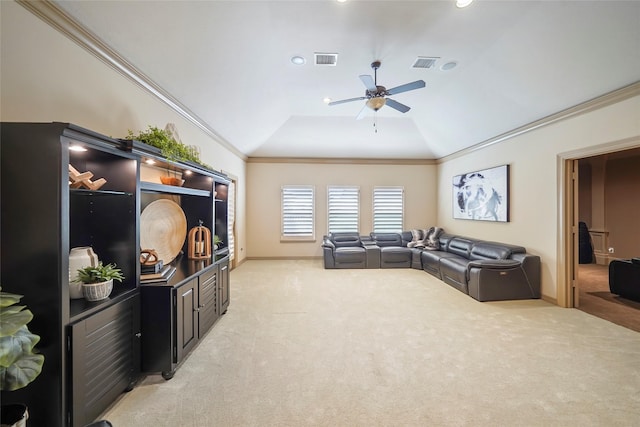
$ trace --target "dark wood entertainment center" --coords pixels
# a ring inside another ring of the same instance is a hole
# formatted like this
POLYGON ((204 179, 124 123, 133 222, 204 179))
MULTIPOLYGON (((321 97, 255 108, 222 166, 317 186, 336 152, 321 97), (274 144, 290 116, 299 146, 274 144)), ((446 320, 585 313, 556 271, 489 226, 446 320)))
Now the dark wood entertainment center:
POLYGON ((3 291, 24 295, 22 302, 35 314, 29 328, 42 338, 36 347, 45 357, 43 370, 33 383, 20 390, 2 393, 2 403, 19 402, 29 406, 29 424, 66 427, 84 426, 100 415, 121 393, 131 389, 144 373, 160 373, 169 380, 188 354, 227 309, 229 302, 229 252, 227 246, 227 204, 225 187, 230 184, 228 177, 197 164, 170 160, 143 145, 110 138, 68 123, 1 123, 1 232, 0 285, 3 291), (186 238, 180 253, 171 264, 177 270, 167 281, 140 284, 140 245, 141 213, 148 204, 161 199, 168 199, 179 205, 186 218, 188 231, 201 223, 211 231, 211 258, 188 259, 186 238), (104 263, 116 263, 126 277, 122 283, 115 283, 110 298, 95 302, 69 298, 69 253, 71 248, 90 245, 104 263), (94 179, 104 178, 107 182, 97 190, 70 188, 68 168, 69 164, 79 171, 92 171, 94 179), (154 180, 160 174, 182 177, 183 186, 165 185, 154 180), (222 237, 222 243, 214 246, 214 235, 222 237), (70 151, 70 146, 81 146, 85 151, 70 151))

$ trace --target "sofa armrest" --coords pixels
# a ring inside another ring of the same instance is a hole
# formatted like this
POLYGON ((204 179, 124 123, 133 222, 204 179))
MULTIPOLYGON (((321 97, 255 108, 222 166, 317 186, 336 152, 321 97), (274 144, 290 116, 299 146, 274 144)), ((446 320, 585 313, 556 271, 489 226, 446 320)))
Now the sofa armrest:
POLYGON ((335 249, 335 245, 329 238, 325 237, 323 240, 322 245, 322 247, 332 249, 332 250, 335 249))
POLYGON ((473 260, 468 263, 468 268, 476 267, 479 268, 502 269, 506 269, 510 268, 519 267, 522 263, 519 261, 507 259, 499 259, 497 260, 473 260))

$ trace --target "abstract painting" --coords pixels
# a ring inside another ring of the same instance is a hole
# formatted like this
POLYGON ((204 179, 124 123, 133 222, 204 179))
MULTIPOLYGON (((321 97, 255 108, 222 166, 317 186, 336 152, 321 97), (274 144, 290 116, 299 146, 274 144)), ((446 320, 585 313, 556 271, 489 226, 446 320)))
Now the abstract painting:
POLYGON ((464 219, 505 222, 509 222, 509 164, 459 175, 453 177, 453 218, 458 219, 464 219))

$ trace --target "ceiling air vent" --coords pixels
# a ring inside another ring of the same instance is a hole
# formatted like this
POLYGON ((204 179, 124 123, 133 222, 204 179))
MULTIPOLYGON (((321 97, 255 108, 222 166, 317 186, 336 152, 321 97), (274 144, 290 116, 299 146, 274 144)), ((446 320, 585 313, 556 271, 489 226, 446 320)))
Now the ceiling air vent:
POLYGON ((412 66, 412 68, 430 69, 434 67, 437 60, 441 58, 437 57, 426 57, 421 56, 417 57, 412 66))
POLYGON ((338 54, 336 53, 316 53, 314 54, 315 58, 315 65, 332 66, 336 66, 337 64, 337 60, 338 54))

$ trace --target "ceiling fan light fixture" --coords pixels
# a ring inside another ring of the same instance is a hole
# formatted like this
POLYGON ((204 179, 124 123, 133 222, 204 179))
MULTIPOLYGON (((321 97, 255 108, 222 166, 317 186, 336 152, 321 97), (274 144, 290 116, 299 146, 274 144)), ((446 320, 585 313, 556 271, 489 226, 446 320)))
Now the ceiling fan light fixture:
POLYGON ((370 108, 375 111, 377 111, 381 108, 386 104, 386 99, 382 97, 374 97, 367 100, 366 105, 370 108))

